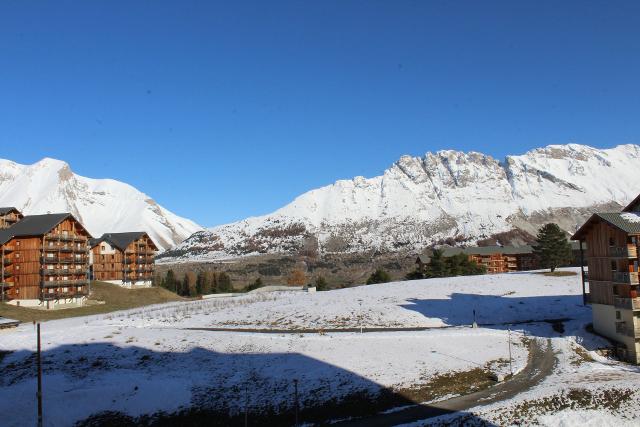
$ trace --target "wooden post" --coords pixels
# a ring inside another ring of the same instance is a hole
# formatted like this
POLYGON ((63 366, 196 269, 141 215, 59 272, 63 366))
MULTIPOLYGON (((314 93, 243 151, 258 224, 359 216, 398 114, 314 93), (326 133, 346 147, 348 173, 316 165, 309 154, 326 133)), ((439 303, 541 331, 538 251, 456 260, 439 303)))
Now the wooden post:
POLYGON ((579 240, 580 258, 580 263, 582 283, 583 303, 585 307, 587 303, 586 290, 586 278, 584 266, 584 259, 583 240, 579 240))
POLYGON ((41 326, 39 322, 37 325, 37 398, 38 420, 37 427, 42 427, 43 423, 42 393, 42 375, 41 352, 41 326))
POLYGON ((511 342, 510 335, 510 326, 508 329, 508 337, 509 353, 509 357, 510 371, 511 375, 513 375, 512 362, 511 342))

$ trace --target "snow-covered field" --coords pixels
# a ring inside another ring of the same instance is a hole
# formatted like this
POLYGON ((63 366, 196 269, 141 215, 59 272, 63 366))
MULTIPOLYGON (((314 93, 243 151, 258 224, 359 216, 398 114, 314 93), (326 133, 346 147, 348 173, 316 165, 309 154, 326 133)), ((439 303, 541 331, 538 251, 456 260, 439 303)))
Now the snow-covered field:
MULTIPOLYGON (((508 322, 568 318, 566 335, 560 336, 546 323, 523 323, 511 326, 514 372, 523 368, 527 360, 526 340, 551 337, 560 355, 557 374, 530 392, 529 400, 566 390, 568 382, 591 387, 622 387, 640 379, 637 369, 585 352, 594 361, 584 361, 576 350, 582 343, 589 351, 606 344, 583 331, 590 318, 590 310, 581 306, 579 276, 551 277, 530 273, 441 279, 384 284, 313 294, 300 292, 257 295, 157 306, 105 315, 46 322, 43 326, 45 425, 58 426, 71 425, 97 412, 118 411, 134 416, 162 411, 171 412, 194 405, 235 414, 262 408, 289 412, 293 406, 294 380, 298 381, 299 399, 302 407, 336 401, 363 391, 374 394, 382 389, 405 390, 426 386, 440 375, 480 368, 499 373, 508 373, 508 322), (349 332, 301 334, 294 330, 306 328, 363 327, 437 327, 425 331, 349 332), (292 329, 293 333, 215 332, 188 328, 231 327, 266 329, 292 329), (472 330, 473 310, 481 327, 472 330)), ((0 363, 0 411, 5 426, 34 425, 36 412, 34 359, 35 335, 34 325, 23 325, 14 330, 0 331, 0 351, 9 352, 0 363)), ((490 414, 503 417, 520 402, 516 399, 490 410, 490 414)), ((583 412, 564 412, 564 419, 578 419, 583 412)), ((610 417, 635 416, 635 411, 610 417)))

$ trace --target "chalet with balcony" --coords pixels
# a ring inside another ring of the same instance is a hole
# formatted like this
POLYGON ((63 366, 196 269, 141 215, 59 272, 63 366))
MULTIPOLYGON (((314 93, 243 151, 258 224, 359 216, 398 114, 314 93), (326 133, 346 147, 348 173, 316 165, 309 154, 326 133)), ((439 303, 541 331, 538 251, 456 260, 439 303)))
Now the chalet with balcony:
POLYGON ((89 250, 88 241, 91 237, 84 227, 69 213, 53 214, 25 216, 9 227, 0 230, 0 296, 2 300, 16 305, 52 308, 60 304, 83 304, 89 292, 89 250))
MULTIPOLYGON (((467 255, 469 260, 484 266, 489 274, 504 273, 508 272, 530 270, 538 268, 538 261, 531 246, 526 245, 522 246, 492 246, 463 248, 451 247, 442 248, 444 257, 449 257, 463 253, 467 255)), ((416 261, 417 267, 420 271, 424 271, 430 260, 431 250, 423 255, 418 256, 416 261)))
POLYGON ((19 221, 24 217, 20 211, 14 207, 0 207, 0 229, 5 229, 10 227, 19 221))
POLYGON ((638 274, 638 245, 640 241, 640 201, 638 198, 621 212, 609 213, 595 213, 571 238, 579 242, 581 249, 581 256, 587 260, 587 269, 582 266, 582 282, 584 302, 591 304, 592 308, 594 330, 618 343, 618 353, 623 359, 635 363, 640 363, 640 284, 638 274))
POLYGON ((92 278, 96 280, 117 284, 126 287, 136 287, 151 286, 154 273, 155 254, 159 249, 146 232, 128 232, 126 233, 107 233, 98 239, 94 239, 90 242, 91 252, 92 278))

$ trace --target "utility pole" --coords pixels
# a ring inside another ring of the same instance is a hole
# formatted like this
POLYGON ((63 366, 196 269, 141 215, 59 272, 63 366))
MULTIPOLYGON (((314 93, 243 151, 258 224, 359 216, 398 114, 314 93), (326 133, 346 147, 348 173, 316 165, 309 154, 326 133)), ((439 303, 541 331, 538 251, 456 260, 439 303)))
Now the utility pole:
POLYGON ((42 395, 42 375, 41 352, 41 332, 40 334, 41 326, 39 322, 37 325, 37 390, 37 396, 38 418, 38 427, 42 427, 43 423, 42 395))
POLYGON ((513 375, 512 362, 511 342, 510 335, 510 326, 508 329, 509 355, 509 359, 510 371, 511 375, 513 375))

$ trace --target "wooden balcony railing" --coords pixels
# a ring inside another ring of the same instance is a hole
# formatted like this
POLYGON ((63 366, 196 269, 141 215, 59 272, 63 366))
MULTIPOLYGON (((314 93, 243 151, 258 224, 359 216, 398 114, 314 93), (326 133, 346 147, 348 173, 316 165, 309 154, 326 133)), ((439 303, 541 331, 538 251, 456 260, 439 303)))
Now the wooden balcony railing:
POLYGON ((628 298, 614 297, 614 307, 619 308, 633 310, 640 310, 640 297, 632 298, 628 298))
POLYGON ((62 280, 46 281, 42 281, 41 284, 42 287, 55 287, 73 285, 75 286, 88 285, 88 280, 86 279, 73 279, 69 280, 62 280))
POLYGON ((631 337, 637 338, 640 337, 640 328, 635 328, 635 324, 627 324, 627 322, 623 321, 619 322, 616 322, 616 333, 617 333, 631 337))
POLYGON ((608 253, 610 257, 634 258, 638 257, 637 256, 637 247, 634 245, 628 245, 624 246, 615 246, 609 247, 608 253))
POLYGON ((87 238, 85 237, 73 235, 58 233, 59 234, 54 233, 50 233, 46 235, 45 236, 45 240, 65 241, 69 241, 86 242, 87 238))
POLYGON ((638 272, 612 272, 612 281, 616 283, 631 284, 639 284, 639 279, 638 272))

